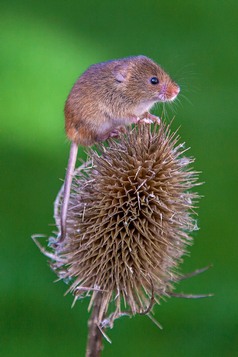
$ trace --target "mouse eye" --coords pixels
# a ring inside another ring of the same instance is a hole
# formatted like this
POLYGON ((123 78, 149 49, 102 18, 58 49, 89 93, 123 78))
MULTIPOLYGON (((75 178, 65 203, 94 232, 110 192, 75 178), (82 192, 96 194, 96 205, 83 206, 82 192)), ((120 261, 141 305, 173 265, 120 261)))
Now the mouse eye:
POLYGON ((159 79, 157 77, 153 77, 150 79, 150 83, 154 85, 158 84, 159 83, 159 79))

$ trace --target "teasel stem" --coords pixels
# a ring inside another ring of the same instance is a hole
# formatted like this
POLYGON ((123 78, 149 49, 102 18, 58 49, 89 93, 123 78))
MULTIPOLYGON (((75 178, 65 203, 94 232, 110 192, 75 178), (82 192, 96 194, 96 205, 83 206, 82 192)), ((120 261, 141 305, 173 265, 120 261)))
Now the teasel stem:
POLYGON ((103 332, 101 328, 99 326, 99 314, 102 301, 102 294, 98 291, 97 295, 94 300, 91 316, 88 322, 88 337, 86 353, 86 357, 100 357, 103 346, 102 340, 103 338, 103 332))

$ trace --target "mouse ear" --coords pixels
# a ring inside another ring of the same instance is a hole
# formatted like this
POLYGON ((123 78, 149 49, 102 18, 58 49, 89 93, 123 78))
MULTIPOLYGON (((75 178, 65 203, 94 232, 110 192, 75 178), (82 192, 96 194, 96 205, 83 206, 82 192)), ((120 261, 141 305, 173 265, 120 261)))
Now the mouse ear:
POLYGON ((126 63, 123 63, 116 65, 113 71, 114 76, 116 80, 116 81, 120 82, 124 82, 126 79, 128 75, 128 64, 126 63))

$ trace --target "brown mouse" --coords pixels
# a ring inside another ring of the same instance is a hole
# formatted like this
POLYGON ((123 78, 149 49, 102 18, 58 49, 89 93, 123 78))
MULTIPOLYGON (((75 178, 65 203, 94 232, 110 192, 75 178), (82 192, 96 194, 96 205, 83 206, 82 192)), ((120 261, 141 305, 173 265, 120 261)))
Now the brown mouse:
POLYGON ((159 122, 159 118, 149 113, 149 111, 155 103, 162 102, 173 101, 180 91, 179 87, 159 65, 146 56, 137 56, 113 60, 92 65, 82 74, 74 85, 67 99, 65 106, 65 128, 67 136, 72 141, 64 188, 63 201, 61 211, 61 230, 58 242, 63 242, 66 232, 66 221, 71 184, 77 156, 78 145, 90 146, 97 142, 104 141, 110 137, 117 136, 122 127, 139 121, 150 122, 154 121, 159 122))

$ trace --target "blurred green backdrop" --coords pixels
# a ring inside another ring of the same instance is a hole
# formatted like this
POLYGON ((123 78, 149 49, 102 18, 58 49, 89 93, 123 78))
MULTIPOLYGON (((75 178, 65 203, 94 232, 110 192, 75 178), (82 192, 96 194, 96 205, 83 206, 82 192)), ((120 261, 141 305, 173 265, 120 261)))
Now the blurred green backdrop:
POLYGON ((1 105, 0 140, 1 169, 0 260, 1 264, 0 303, 0 354, 5 357, 16 356, 84 356, 87 331, 87 301, 79 302, 71 309, 72 296, 63 297, 66 287, 62 282, 53 284, 55 277, 48 266, 45 258, 30 239, 32 233, 51 233, 53 221, 53 202, 60 187, 68 158, 69 144, 65 138, 63 111, 64 101, 74 81, 91 63, 138 54, 145 54, 160 63, 181 86, 180 104, 176 106, 174 128, 181 125, 180 134, 190 148, 190 153, 197 158, 195 168, 202 171, 201 180, 207 182, 198 190, 205 197, 200 201, 199 218, 200 231, 196 234, 190 257, 185 258, 183 271, 188 272, 213 262, 214 267, 204 274, 184 282, 177 287, 177 292, 207 293, 214 292, 214 298, 202 300, 171 299, 156 308, 156 317, 164 328, 161 332, 147 317, 123 318, 116 322, 113 330, 108 332, 113 344, 105 343, 103 356, 236 356, 238 351, 237 266, 237 207, 236 198, 238 191, 237 152, 237 98, 238 28, 237 24, 238 2, 209 0, 191 1, 170 0, 166 2, 157 0, 106 1, 54 0, 42 1, 1 1, 0 22, 1 35, 0 54, 1 86, 0 101, 1 105))

